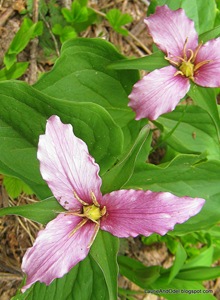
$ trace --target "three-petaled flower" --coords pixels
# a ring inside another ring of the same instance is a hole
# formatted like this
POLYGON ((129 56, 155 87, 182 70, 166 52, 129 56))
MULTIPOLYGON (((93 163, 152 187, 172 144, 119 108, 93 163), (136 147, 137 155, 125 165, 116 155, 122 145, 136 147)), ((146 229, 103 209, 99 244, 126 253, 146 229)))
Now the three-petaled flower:
POLYGON ((157 8, 154 14, 144 20, 154 41, 158 48, 164 52, 170 65, 160 69, 155 70, 143 77, 140 81, 135 84, 129 97, 130 101, 128 105, 136 112, 136 119, 147 118, 151 120, 155 120, 162 114, 174 110, 180 100, 186 95, 190 88, 190 80, 199 85, 205 87, 220 87, 220 38, 211 40, 204 44, 198 42, 198 35, 194 27, 194 22, 187 17, 183 9, 179 9, 175 11, 170 10, 166 5, 157 8))
POLYGON ((71 124, 63 124, 57 116, 51 116, 47 122, 45 134, 39 137, 38 157, 42 176, 59 202, 66 210, 49 223, 44 230, 40 231, 32 248, 28 249, 23 259, 22 269, 27 275, 27 282, 21 291, 24 291, 37 281, 49 284, 56 278, 60 278, 79 262, 86 257, 99 229, 107 231, 118 237, 136 236, 140 234, 148 236, 154 232, 163 235, 174 228, 175 223, 182 223, 199 212, 204 204, 205 200, 200 198, 178 197, 167 192, 156 192, 137 190, 121 190, 102 195, 100 189, 102 181, 98 174, 99 167, 90 155, 86 144, 74 135, 71 124))

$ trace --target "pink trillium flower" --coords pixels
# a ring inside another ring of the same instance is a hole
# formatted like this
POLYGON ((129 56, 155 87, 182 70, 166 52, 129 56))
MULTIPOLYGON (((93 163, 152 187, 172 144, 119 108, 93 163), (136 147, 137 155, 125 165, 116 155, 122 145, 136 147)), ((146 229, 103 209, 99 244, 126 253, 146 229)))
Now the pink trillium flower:
POLYGON ((182 223, 199 212, 204 204, 205 200, 200 198, 178 197, 167 192, 156 192, 137 190, 121 190, 102 195, 100 189, 102 181, 98 174, 100 168, 95 162, 93 157, 89 154, 87 146, 83 141, 75 136, 71 125, 62 123, 58 116, 51 116, 47 122, 45 134, 40 136, 37 156, 40 162, 40 169, 42 176, 47 183, 55 197, 66 210, 58 214, 56 218, 48 223, 45 229, 40 231, 33 246, 25 253, 22 264, 22 269, 27 275, 26 285, 22 288, 23 292, 38 280, 48 285, 56 278, 60 278, 79 262, 86 257, 99 229, 107 231, 118 237, 135 237, 140 234, 147 236, 153 233, 163 235, 174 228, 175 223, 182 223))
POLYGON ((220 38, 211 40, 204 44, 198 42, 198 35, 194 27, 194 22, 187 17, 183 9, 179 9, 175 11, 171 10, 166 6, 157 7, 155 13, 145 19, 145 23, 148 27, 149 32, 158 48, 164 52, 170 65, 160 69, 157 69, 148 74, 135 84, 129 97, 130 101, 128 105, 136 112, 136 119, 147 118, 151 120, 155 120, 162 114, 174 110, 178 103, 186 94, 190 88, 190 81, 204 87, 220 87, 220 38))

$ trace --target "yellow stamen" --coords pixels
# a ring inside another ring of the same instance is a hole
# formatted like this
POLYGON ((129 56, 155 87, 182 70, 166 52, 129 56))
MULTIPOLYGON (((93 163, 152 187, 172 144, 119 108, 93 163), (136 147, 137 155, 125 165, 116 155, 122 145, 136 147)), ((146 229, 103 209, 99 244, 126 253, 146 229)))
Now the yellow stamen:
POLYGON ((96 198, 95 194, 91 191, 90 194, 92 200, 94 205, 98 207, 100 207, 100 206, 96 198))
POLYGON ((187 37, 184 43, 183 50, 183 54, 184 60, 187 60, 187 55, 186 54, 187 50, 186 52, 186 46, 188 42, 188 37, 187 37))
POLYGON ((88 219, 84 219, 79 223, 78 224, 74 229, 73 229, 69 235, 69 237, 73 236, 76 232, 78 230, 87 223, 88 219))
POLYGON ((76 199, 77 200, 83 205, 87 205, 85 206, 90 205, 81 199, 80 198, 74 190, 73 192, 74 196, 76 199))
POLYGON ((206 60, 208 61, 203 61, 195 65, 194 70, 194 72, 204 65, 209 63, 213 60, 206 60))
POLYGON ((194 53, 194 56, 192 62, 194 62, 199 51, 203 43, 204 42, 200 42, 196 49, 194 53))
POLYGON ((98 222, 95 226, 94 232, 90 242, 87 248, 90 248, 94 241, 96 237, 100 227, 100 222, 98 222))

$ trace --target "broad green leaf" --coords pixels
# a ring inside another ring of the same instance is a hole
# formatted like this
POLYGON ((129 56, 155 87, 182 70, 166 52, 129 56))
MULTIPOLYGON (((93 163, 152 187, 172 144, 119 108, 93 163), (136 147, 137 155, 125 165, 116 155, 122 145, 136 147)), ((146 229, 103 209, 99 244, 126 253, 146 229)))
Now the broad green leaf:
POLYGON ((172 113, 164 114, 158 119, 156 123, 162 125, 162 136, 160 140, 160 144, 166 143, 173 149, 177 152, 184 153, 206 153, 207 158, 220 160, 220 144, 218 136, 211 117, 206 111, 197 106, 189 106, 178 106, 172 113))
POLYGON ((64 123, 71 123, 77 136, 87 143, 90 153, 101 167, 101 173, 109 169, 115 162, 122 150, 123 140, 121 131, 104 108, 94 103, 73 102, 56 99, 45 95, 24 83, 20 82, 2 82, 0 85, 0 103, 1 107, 0 116, 0 170, 4 174, 19 178, 27 184, 42 199, 49 197, 51 193, 45 182, 41 178, 39 170, 39 163, 37 160, 37 146, 40 134, 44 134, 46 122, 47 118, 54 114, 59 115, 64 123))
POLYGON ((122 160, 118 162, 115 166, 106 173, 103 176, 102 193, 106 193, 110 192, 114 190, 119 190, 129 179, 132 175, 137 157, 143 146, 149 134, 150 128, 147 124, 145 127, 143 127, 138 136, 134 144, 125 155, 126 156, 122 158, 122 160))
POLYGON ((188 94, 193 100, 196 104, 208 112, 213 121, 214 124, 216 128, 217 134, 220 141, 220 119, 217 105, 217 101, 214 89, 201 87, 194 84, 191 84, 191 86, 190 90, 188 94))
POLYGON ((120 274, 121 274, 126 277, 133 282, 144 289, 148 287, 155 281, 160 277, 160 271, 161 267, 159 266, 152 266, 148 267, 144 265, 140 262, 131 258, 124 256, 118 256, 119 270, 120 274))
POLYGON ((2 68, 0 71, 0 81, 8 80, 12 79, 16 79, 23 75, 26 71, 28 67, 29 63, 27 62, 20 62, 13 64, 9 69, 5 68, 2 68))
POLYGON ((109 294, 109 299, 113 300, 117 300, 117 281, 118 273, 117 256, 119 245, 119 240, 118 238, 113 236, 107 232, 103 231, 100 230, 91 249, 90 254, 92 258, 96 261, 102 271, 108 288, 109 294))
POLYGON ((169 65, 168 61, 164 59, 165 54, 161 51, 158 51, 150 55, 144 57, 133 59, 126 59, 118 61, 112 63, 107 67, 110 69, 120 70, 126 69, 124 70, 134 69, 152 71, 155 69, 158 69, 169 65))
POLYGON ((43 26, 42 22, 40 21, 36 23, 33 23, 30 19, 26 18, 25 18, 20 28, 16 34, 6 53, 4 57, 4 65, 5 63, 7 69, 10 69, 12 66, 16 61, 16 57, 18 53, 19 53, 26 47, 30 40, 37 36, 42 34, 43 26))
POLYGON ((106 15, 106 17, 110 24, 116 32, 118 32, 123 35, 128 35, 128 31, 125 29, 121 27, 125 25, 128 23, 132 22, 133 18, 128 14, 127 13, 123 14, 119 9, 114 8, 114 9, 109 10, 106 15))
POLYGON ((185 261, 187 257, 186 251, 185 250, 181 243, 178 243, 177 248, 177 250, 175 254, 175 260, 173 264, 173 265, 170 270, 168 282, 170 283, 176 276, 179 272, 184 264, 185 261))
POLYGON ((195 27, 199 35, 213 28, 215 20, 216 12, 216 5, 215 0, 202 0, 204 1, 198 0, 193 0, 195 1, 187 0, 183 0, 181 4, 181 8, 182 8, 186 11, 187 16, 195 22, 195 27))
POLYGON ((218 26, 217 26, 214 28, 206 32, 205 32, 199 36, 199 40, 203 42, 204 43, 208 41, 209 40, 214 39, 220 36, 220 25, 218 26))
POLYGON ((46 224, 57 216, 57 214, 65 210, 60 205, 56 199, 52 197, 52 198, 40 201, 33 204, 24 205, 18 206, 8 207, 0 209, 0 216, 9 215, 18 215, 29 219, 42 224, 46 224))
POLYGON ((196 268, 185 269, 178 274, 176 278, 185 280, 196 281, 212 280, 220 277, 220 267, 216 266, 218 267, 194 267, 196 268))
POLYGON ((193 217, 183 224, 175 226, 174 234, 182 234, 199 230, 206 229, 220 220, 220 212, 219 199, 220 195, 219 178, 220 160, 203 161, 203 158, 195 155, 178 155, 169 163, 158 165, 158 166, 150 164, 139 164, 134 171, 132 176, 126 184, 124 188, 140 188, 159 192, 160 191, 168 191, 179 196, 188 196, 205 198, 206 202, 200 213, 193 217))
MULTIPOLYGON (((102 272, 96 261, 95 262, 91 255, 88 255, 87 258, 82 261, 78 264, 67 274, 63 277, 55 280, 48 286, 42 283, 37 282, 23 294, 19 294, 13 297, 12 300, 47 300, 51 299, 56 300, 70 300, 74 299, 81 300, 95 300, 99 299, 106 300, 110 300, 108 293, 108 289, 102 272)), ((110 299, 114 300, 114 298, 110 299)))
POLYGON ((216 299, 212 294, 212 290, 208 291, 204 287, 201 283, 193 281, 186 280, 174 279, 171 283, 167 284, 167 278, 165 277, 160 277, 157 281, 153 283, 150 290, 147 289, 146 292, 147 293, 150 291, 155 294, 160 295, 164 297, 169 300, 199 300, 216 300, 216 299), (203 290, 206 290, 206 291, 203 292, 203 290))
POLYGON ((23 192, 29 195, 33 194, 32 190, 23 182, 20 179, 8 176, 4 176, 3 181, 3 185, 5 186, 7 193, 10 197, 15 198, 17 197, 23 192))
POLYGON ((133 85, 139 78, 138 72, 131 70, 121 71, 109 70, 107 67, 110 63, 125 58, 117 52, 113 45, 101 39, 90 39, 76 38, 76 39, 68 41, 63 44, 61 56, 57 61, 53 69, 49 72, 41 77, 39 81, 35 84, 35 88, 48 95, 60 98, 69 102, 92 102, 100 105, 110 113, 113 119, 122 129, 124 133, 124 149, 127 149, 134 141, 141 128, 146 121, 144 120, 138 122, 134 120, 135 113, 127 106, 128 102, 128 95, 131 91, 133 85))

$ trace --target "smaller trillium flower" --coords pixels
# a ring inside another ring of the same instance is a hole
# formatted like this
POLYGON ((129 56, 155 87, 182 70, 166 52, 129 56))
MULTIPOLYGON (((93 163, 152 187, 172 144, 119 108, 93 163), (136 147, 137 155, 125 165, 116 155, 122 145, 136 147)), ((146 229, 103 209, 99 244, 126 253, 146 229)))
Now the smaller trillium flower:
POLYGON ((55 197, 66 210, 58 214, 56 218, 48 223, 45 229, 40 231, 33 246, 27 250, 23 258, 22 269, 27 275, 26 285, 22 288, 23 292, 38 280, 48 285, 56 278, 60 278, 79 262, 86 257, 99 229, 107 231, 118 237, 135 237, 140 234, 147 236, 153 233, 164 234, 173 229, 175 224, 184 222, 199 212, 204 204, 205 200, 200 198, 178 197, 167 192, 156 192, 137 190, 121 190, 102 195, 100 189, 102 181, 98 174, 100 168, 95 162, 93 157, 89 154, 87 146, 83 141, 75 136, 71 125, 62 123, 58 116, 51 116, 47 122, 45 134, 40 136, 37 156, 40 162, 40 169, 42 176, 47 183, 55 197))
POLYGON ((128 105, 136 112, 136 119, 147 118, 151 120, 155 120, 162 114, 174 110, 178 103, 186 94, 190 88, 190 80, 199 85, 205 87, 220 87, 220 38, 211 40, 204 44, 198 42, 198 35, 194 27, 194 22, 187 17, 183 9, 179 9, 175 11, 170 10, 166 5, 157 7, 155 13, 145 19, 145 24, 147 25, 149 32, 158 48, 166 54, 165 59, 169 61, 170 65, 163 68, 152 71, 135 84, 129 97, 130 101, 128 105))

